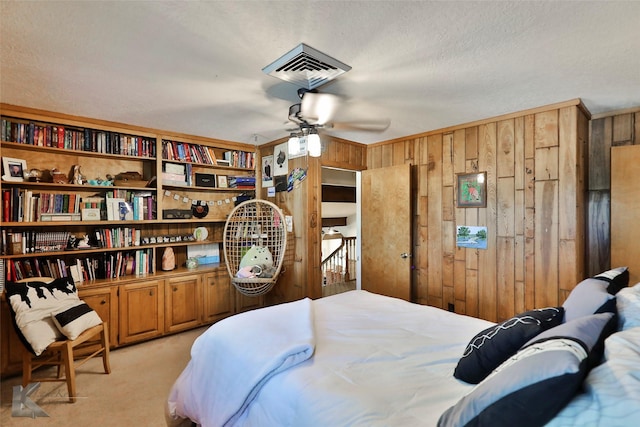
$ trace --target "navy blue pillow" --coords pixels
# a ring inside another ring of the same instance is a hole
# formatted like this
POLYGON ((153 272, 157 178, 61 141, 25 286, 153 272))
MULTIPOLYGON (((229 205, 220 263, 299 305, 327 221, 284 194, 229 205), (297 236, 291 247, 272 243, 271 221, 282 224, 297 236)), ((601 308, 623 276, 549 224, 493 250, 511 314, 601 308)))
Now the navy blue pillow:
POLYGON ((517 352, 522 345, 542 332, 563 323, 564 311, 563 307, 549 307, 547 308, 531 310, 517 315, 492 327, 486 329, 476 335, 468 344, 454 371, 454 377, 466 382, 476 384, 481 381, 502 363, 517 352))
POLYGON ((628 286, 629 278, 629 272, 627 267, 619 267, 604 272, 592 277, 595 279, 601 280, 609 283, 606 289, 609 294, 614 295, 618 292, 623 288, 628 286))
POLYGON ((592 365, 591 360, 596 358, 594 354, 608 336, 610 329, 617 322, 615 313, 602 313, 581 317, 573 321, 565 323, 542 333, 529 342, 457 403, 442 414, 438 422, 438 427, 478 427, 482 426, 501 427, 536 427, 545 425, 575 396, 592 365))

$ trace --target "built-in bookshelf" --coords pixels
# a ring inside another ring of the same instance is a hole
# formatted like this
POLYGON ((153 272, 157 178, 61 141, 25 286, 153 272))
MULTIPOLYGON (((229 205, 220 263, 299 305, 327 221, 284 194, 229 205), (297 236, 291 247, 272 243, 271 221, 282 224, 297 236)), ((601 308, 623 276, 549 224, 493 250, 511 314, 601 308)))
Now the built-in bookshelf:
MULTIPOLYGON (((0 259, 16 261, 4 265, 4 280, 37 273, 35 269, 15 271, 16 263, 20 268, 27 258, 40 257, 63 261, 61 265, 77 265, 78 254, 90 254, 96 251, 116 252, 130 246, 140 251, 151 251, 149 266, 140 274, 151 275, 161 271, 162 250, 169 247, 174 248, 177 269, 181 269, 189 254, 188 247, 221 244, 223 224, 227 215, 238 201, 255 196, 255 153, 238 144, 182 135, 178 138, 149 129, 22 108, 3 105, 0 129, 3 169, 1 188, 1 204, 2 234, 0 242, 0 259), (192 236, 195 228, 206 229, 206 240, 196 240, 192 236), (12 176, 12 166, 19 166, 18 176, 12 176), (121 176, 137 178, 124 180, 121 176)), ((81 272, 87 264, 79 264, 81 276, 93 280, 110 278, 81 272)), ((69 267, 60 274, 70 274, 69 267)))
MULTIPOLYGON (((157 130, 4 104, 0 104, 0 152, 2 159, 1 200, 0 293, 5 281, 39 276, 72 277, 78 287, 80 297, 109 324, 112 346, 125 345, 213 322, 236 312, 261 306, 263 298, 248 298, 236 292, 225 268, 222 253, 223 230, 227 216, 238 202, 255 196, 254 147, 250 145, 157 130), (197 257, 199 264, 196 268, 186 268, 187 257, 197 257), (180 151, 174 151, 173 144, 180 145, 180 151), (236 185, 238 176, 244 185, 236 185)), ((10 326, 9 309, 0 309, 1 374, 20 372, 22 345, 10 326)), ((0 304, 7 305, 5 298, 0 294, 0 304)))

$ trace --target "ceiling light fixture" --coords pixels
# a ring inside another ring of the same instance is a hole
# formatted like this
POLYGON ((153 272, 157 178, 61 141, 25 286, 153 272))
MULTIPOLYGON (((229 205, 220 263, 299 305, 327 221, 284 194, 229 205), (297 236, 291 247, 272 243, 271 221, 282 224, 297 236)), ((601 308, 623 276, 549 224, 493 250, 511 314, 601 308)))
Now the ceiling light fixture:
POLYGON ((300 142, 299 138, 297 134, 292 132, 290 135, 288 142, 288 152, 290 157, 292 156, 296 156, 300 151, 300 142))
POLYGON ((321 141, 316 129, 312 127, 309 132, 308 139, 307 137, 308 152, 309 156, 314 157, 321 157, 321 141))

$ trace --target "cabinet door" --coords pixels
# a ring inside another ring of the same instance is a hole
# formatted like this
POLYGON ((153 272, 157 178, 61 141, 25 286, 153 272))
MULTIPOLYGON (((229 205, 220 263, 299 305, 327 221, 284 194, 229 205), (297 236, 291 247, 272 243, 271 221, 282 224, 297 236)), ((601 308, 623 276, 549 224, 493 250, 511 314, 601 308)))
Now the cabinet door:
POLYGON ((235 304, 237 313, 263 307, 264 305, 264 296, 247 296, 237 291, 234 286, 233 291, 234 289, 235 294, 235 304))
POLYGON ((18 337, 13 324, 9 307, 7 301, 0 301, 0 371, 3 377, 9 374, 17 373, 21 372, 22 366, 22 354, 24 346, 18 337))
POLYGON ((160 280, 152 280, 120 286, 119 307, 119 337, 118 344, 124 344, 131 343, 159 336, 163 334, 164 326, 164 282, 160 280))
POLYGON ((170 278, 165 281, 165 332, 175 332, 192 328, 200 325, 202 298, 201 284, 199 279, 200 275, 189 275, 180 277, 170 278))
POLYGON ((118 304, 117 287, 105 287, 107 288, 85 289, 79 289, 79 297, 89 305, 94 310, 95 310, 102 320, 107 322, 109 330, 109 335, 110 347, 114 347, 117 345, 118 329, 118 304))
POLYGON ((227 271, 221 269, 214 272, 208 273, 203 276, 204 305, 203 318, 203 323, 211 323, 229 315, 233 314, 233 299, 232 288, 227 271))

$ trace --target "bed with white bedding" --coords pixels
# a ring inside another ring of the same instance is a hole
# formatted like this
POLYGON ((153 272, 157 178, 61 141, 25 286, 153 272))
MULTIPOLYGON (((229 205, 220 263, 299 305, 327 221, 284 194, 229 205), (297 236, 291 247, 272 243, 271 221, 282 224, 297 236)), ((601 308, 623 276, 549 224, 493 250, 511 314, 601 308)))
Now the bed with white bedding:
MULTIPOLYGON (((456 378, 462 355, 471 349, 474 356, 480 351, 478 341, 496 343, 499 338, 522 326, 530 316, 516 317, 514 322, 497 324, 363 291, 353 291, 312 301, 307 299, 239 314, 218 322, 197 339, 192 348, 191 360, 171 389, 166 409, 168 425, 237 426, 382 426, 542 425, 548 421, 550 426, 634 426, 640 423, 640 286, 627 289, 627 324, 606 340, 605 362, 591 370, 585 380, 590 351, 598 347, 599 325, 611 324, 614 314, 608 313, 580 316, 577 322, 563 322, 563 329, 546 328, 545 337, 538 340, 520 337, 530 342, 476 385, 456 378), (579 331, 587 336, 579 346, 571 336, 574 323, 579 331), (541 422, 536 412, 552 413, 541 422), (570 390, 571 396, 563 399, 561 390, 570 390)), ((576 312, 575 301, 566 308, 576 312)))

